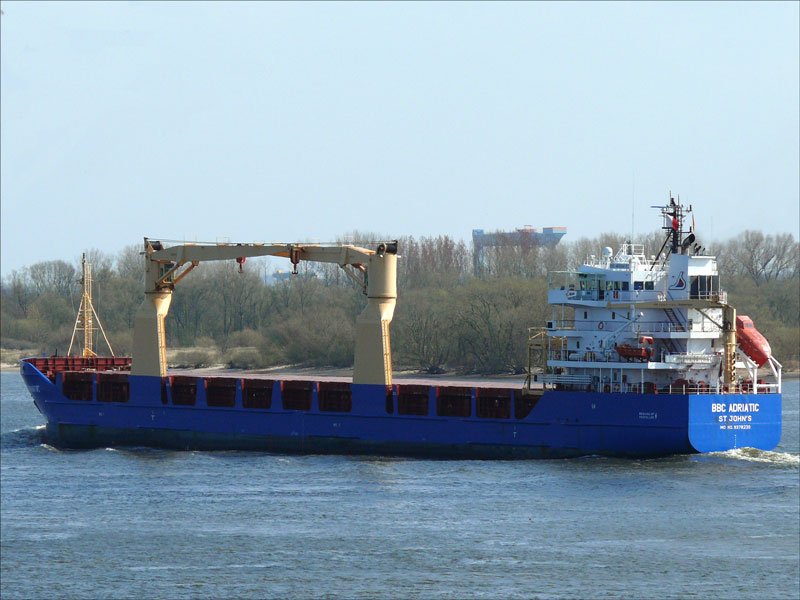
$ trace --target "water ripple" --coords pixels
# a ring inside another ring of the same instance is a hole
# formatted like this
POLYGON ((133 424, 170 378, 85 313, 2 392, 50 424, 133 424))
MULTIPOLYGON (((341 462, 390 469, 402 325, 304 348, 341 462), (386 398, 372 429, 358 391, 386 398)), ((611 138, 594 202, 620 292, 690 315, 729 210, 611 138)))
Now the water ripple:
POLYGON ((759 449, 747 447, 720 452, 709 453, 710 455, 746 461, 774 464, 775 465, 797 467, 800 463, 800 455, 792 453, 759 450, 759 449))
POLYGON ((44 424, 39 426, 22 428, 12 431, 3 433, 0 437, 0 447, 4 450, 9 449, 33 447, 41 444, 44 440, 45 428, 44 424))

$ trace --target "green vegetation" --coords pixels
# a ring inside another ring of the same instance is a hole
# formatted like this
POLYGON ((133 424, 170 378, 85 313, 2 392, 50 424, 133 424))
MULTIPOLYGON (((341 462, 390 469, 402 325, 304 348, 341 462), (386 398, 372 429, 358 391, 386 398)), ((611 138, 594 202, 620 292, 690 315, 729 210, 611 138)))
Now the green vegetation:
MULTIPOLYGON (((599 254, 603 246, 619 247, 625 237, 605 233, 596 239, 563 242, 554 248, 500 248, 488 252, 482 278, 472 276, 472 250, 446 236, 401 239, 398 280, 399 296, 392 332, 395 366, 433 373, 451 370, 467 373, 521 373, 526 365, 527 327, 540 326, 548 319, 546 271, 575 269, 588 254, 599 254)), ((235 262, 203 264, 176 287, 167 325, 170 365, 194 367, 222 364, 235 368, 256 368, 281 365, 348 367, 353 362, 355 317, 363 309, 365 298, 337 266, 302 263, 299 275, 266 283, 266 262, 250 259, 241 275, 235 262)), ((749 314, 771 343, 775 356, 788 368, 797 369, 800 359, 800 247, 791 235, 768 236, 752 231, 708 250, 718 254, 722 282, 739 314, 749 314)), ((43 262, 12 273, 2 281, 0 332, 5 363, 22 355, 66 353, 80 299, 80 267, 59 260, 43 262)), ((142 300, 142 262, 138 247, 129 246, 113 257, 93 249, 86 254, 93 267, 95 306, 116 354, 130 354, 134 314, 142 300)), ((647 237, 645 254, 656 254, 664 241, 659 231, 647 237)), ((359 243, 386 236, 356 234, 347 237, 359 243)))

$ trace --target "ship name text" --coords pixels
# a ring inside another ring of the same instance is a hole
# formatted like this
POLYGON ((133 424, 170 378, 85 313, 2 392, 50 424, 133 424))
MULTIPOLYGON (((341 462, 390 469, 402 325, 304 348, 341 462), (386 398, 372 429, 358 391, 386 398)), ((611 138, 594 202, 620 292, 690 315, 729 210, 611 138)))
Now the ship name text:
POLYGON ((760 408, 760 403, 730 403, 726 405, 725 403, 712 403, 712 413, 746 413, 759 412, 760 408))

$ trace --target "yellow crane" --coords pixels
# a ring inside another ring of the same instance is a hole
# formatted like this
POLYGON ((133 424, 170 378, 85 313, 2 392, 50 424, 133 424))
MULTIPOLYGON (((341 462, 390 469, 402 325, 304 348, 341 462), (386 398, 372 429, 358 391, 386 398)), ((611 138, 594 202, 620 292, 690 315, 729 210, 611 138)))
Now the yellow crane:
POLYGON ((162 242, 144 238, 145 298, 135 316, 131 375, 164 377, 166 373, 166 353, 165 320, 172 298, 173 289, 188 273, 205 261, 236 260, 241 268, 247 257, 276 256, 289 258, 295 270, 300 260, 337 264, 353 279, 361 285, 367 298, 367 306, 357 318, 353 384, 392 384, 392 372, 390 338, 390 326, 396 302, 397 241, 379 243, 374 250, 347 244, 326 245, 297 243, 285 244, 183 244, 167 247, 162 242))

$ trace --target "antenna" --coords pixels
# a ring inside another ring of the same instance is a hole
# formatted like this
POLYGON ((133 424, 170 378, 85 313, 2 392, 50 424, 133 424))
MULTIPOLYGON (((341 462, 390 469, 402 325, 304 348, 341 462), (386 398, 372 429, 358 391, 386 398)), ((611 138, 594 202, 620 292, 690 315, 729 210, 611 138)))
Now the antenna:
POLYGON ((631 207, 631 232, 630 243, 632 244, 634 240, 635 228, 634 224, 635 212, 635 169, 632 173, 632 194, 631 198, 632 202, 631 207))

